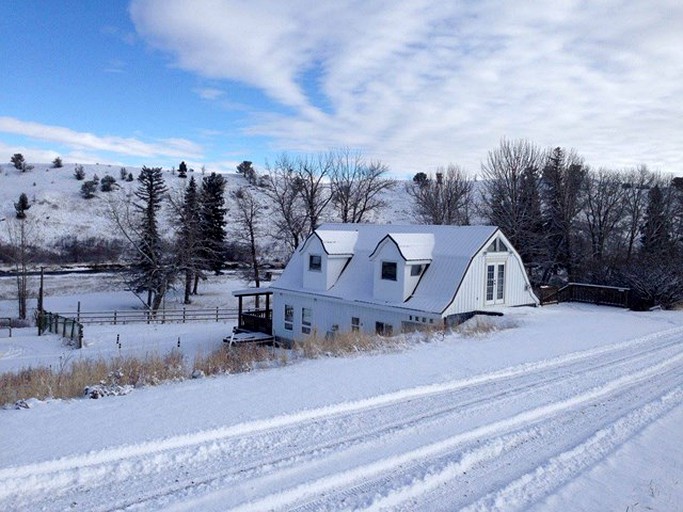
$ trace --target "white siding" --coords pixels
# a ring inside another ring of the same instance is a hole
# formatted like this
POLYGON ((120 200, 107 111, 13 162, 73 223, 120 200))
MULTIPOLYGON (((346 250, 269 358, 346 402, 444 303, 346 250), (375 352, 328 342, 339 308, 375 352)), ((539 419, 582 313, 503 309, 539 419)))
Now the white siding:
MULTIPOLYGON (((510 251, 499 253, 486 253, 485 249, 480 250, 473 258, 464 277, 456 298, 450 306, 444 312, 444 316, 478 310, 496 310, 506 306, 513 306, 537 304, 538 300, 533 293, 519 256, 508 241, 502 234, 498 233, 510 251), (498 264, 505 263, 505 295, 502 304, 486 304, 486 273, 488 264, 498 264)), ((488 247, 489 241, 483 246, 488 247)))
POLYGON ((336 326, 339 332, 351 332, 351 321, 352 317, 360 318, 360 330, 364 333, 375 334, 376 321, 391 325, 394 334, 400 333, 404 322, 437 326, 441 325, 441 316, 406 310, 398 310, 394 308, 382 308, 371 305, 318 296, 316 297, 282 291, 276 291, 273 295, 273 335, 280 339, 290 341, 296 341, 304 339, 307 335, 302 332, 301 315, 302 307, 310 308, 312 312, 312 333, 322 338, 336 326), (284 328, 284 313, 285 303, 294 307, 294 317, 293 328, 290 332, 284 328))
POLYGON ((384 243, 371 262, 373 266, 373 293, 375 299, 390 302, 402 302, 405 298, 405 262, 396 246, 392 241, 388 241, 388 243, 384 243), (397 267, 396 281, 382 279, 382 262, 395 262, 397 267))

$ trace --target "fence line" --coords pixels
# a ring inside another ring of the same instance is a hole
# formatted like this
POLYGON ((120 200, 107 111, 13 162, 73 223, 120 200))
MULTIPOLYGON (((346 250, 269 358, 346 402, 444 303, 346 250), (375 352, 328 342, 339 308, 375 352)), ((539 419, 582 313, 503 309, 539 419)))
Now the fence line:
POLYGON ((541 287, 540 292, 541 305, 563 302, 579 302, 613 306, 628 308, 630 305, 630 289, 623 287, 615 287, 599 285, 594 285, 582 283, 569 283, 562 287, 541 287))
POLYGON ((207 309, 195 309, 191 308, 173 309, 161 309, 155 312, 147 310, 128 310, 120 311, 116 310, 84 312, 83 311, 58 313, 64 317, 73 318, 82 324, 104 324, 151 323, 181 323, 203 321, 217 322, 237 319, 238 313, 236 308, 215 308, 207 309))
POLYGON ((74 319, 70 318, 54 313, 42 311, 39 315, 40 332, 50 332, 71 340, 76 342, 76 348, 82 348, 83 330, 83 325, 74 319))

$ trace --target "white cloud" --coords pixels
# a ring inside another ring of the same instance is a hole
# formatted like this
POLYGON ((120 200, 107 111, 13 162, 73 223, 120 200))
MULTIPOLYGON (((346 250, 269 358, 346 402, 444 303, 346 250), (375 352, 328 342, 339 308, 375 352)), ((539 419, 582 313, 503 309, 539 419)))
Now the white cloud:
POLYGON ((200 158, 202 154, 202 148, 194 142, 184 139, 170 138, 152 142, 146 142, 133 138, 110 136, 100 136, 86 132, 78 132, 68 128, 25 121, 10 117, 0 117, 0 131, 29 137, 39 140, 62 144, 74 151, 84 151, 88 154, 94 151, 99 152, 109 152, 117 154, 142 158, 170 157, 175 158, 200 158))
POLYGON ((459 162, 474 172, 501 137, 528 138, 543 146, 559 145, 576 148, 591 164, 618 167, 643 163, 666 170, 683 171, 680 143, 683 133, 683 33, 680 29, 683 7, 679 1, 637 2, 614 0, 602 2, 491 2, 448 2, 421 0, 320 2, 312 0, 291 0, 287 2, 212 0, 134 0, 130 11, 138 33, 152 45, 175 56, 175 65, 209 79, 239 81, 257 88, 293 111, 283 116, 264 113, 253 118, 247 133, 273 138, 275 149, 314 151, 343 146, 362 148, 371 157, 383 159, 399 172, 427 170, 449 162, 459 162))
POLYGON ((203 99, 211 101, 215 100, 219 98, 224 95, 224 91, 220 89, 209 87, 205 87, 201 88, 197 88, 193 90, 197 95, 203 99))

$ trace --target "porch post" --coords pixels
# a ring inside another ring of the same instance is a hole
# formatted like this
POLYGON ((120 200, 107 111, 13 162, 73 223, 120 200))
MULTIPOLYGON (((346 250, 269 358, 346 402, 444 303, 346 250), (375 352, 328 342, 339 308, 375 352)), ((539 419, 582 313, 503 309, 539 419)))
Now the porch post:
POLYGON ((243 296, 239 294, 238 299, 238 327, 242 327, 242 323, 243 303, 243 296))
POLYGON ((270 299, 270 294, 266 294, 265 298, 266 300, 266 318, 270 318, 271 317, 270 308, 270 302, 269 297, 270 299))

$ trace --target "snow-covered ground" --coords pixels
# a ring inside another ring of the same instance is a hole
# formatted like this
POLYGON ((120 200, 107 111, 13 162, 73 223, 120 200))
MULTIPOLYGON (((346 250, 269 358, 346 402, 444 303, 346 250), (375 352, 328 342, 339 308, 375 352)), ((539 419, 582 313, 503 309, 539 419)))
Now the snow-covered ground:
MULTIPOLYGON (((510 309, 499 324, 503 329, 472 336, 456 333, 428 340, 419 336, 401 351, 301 361, 281 367, 137 389, 127 396, 32 403, 31 409, 0 410, 0 510, 443 510, 658 510, 683 511, 683 312, 636 313, 612 308, 567 304, 555 307, 510 309)), ((205 350, 218 345, 229 324, 133 326, 124 335, 131 350, 166 350, 180 335, 183 351, 205 350)), ((0 330, 0 370, 22 366, 21 354, 34 361, 31 351, 43 351, 42 358, 58 357, 66 350, 55 337, 36 338, 32 329, 9 340, 0 330)), ((114 326, 88 327, 94 342, 81 351, 71 351, 71 358, 99 352, 105 358, 114 326)), ((78 296, 93 308, 107 293, 78 296)), ((220 290, 208 287, 206 302, 222 300, 220 290)))

